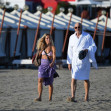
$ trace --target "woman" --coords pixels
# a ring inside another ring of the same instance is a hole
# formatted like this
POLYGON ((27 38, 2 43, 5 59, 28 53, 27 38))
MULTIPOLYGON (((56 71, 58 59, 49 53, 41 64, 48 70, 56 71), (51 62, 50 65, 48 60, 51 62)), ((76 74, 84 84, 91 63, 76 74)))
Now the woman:
POLYGON ((43 99, 41 99, 43 87, 42 84, 43 82, 45 86, 48 85, 49 85, 49 101, 53 100, 52 99, 53 87, 53 76, 55 72, 54 65, 56 57, 56 52, 55 48, 53 44, 53 42, 49 34, 45 34, 41 37, 43 38, 40 38, 37 44, 37 50, 41 51, 40 52, 41 58, 41 65, 39 66, 38 73, 38 91, 39 97, 34 99, 36 100, 34 101, 40 101, 43 99), (48 54, 48 58, 47 56, 48 54), (50 58, 50 62, 49 60, 50 58))

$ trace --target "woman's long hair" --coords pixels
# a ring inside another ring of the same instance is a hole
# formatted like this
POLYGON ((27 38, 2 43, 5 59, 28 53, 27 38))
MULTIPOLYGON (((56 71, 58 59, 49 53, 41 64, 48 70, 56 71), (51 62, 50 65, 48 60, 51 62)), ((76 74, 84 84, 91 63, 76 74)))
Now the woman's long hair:
POLYGON ((53 41, 49 34, 45 34, 38 40, 37 45, 37 50, 44 50, 47 46, 46 42, 45 41, 46 36, 49 36, 50 37, 50 41, 51 45, 55 45, 53 43, 53 41))

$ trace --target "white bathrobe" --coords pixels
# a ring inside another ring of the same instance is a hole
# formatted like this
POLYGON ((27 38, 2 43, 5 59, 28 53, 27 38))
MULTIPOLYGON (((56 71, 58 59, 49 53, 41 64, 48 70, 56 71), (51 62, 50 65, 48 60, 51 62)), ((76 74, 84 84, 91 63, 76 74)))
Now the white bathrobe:
POLYGON ((82 33, 79 38, 76 36, 76 32, 72 35, 70 37, 68 47, 67 60, 67 64, 72 64, 72 78, 76 79, 77 80, 89 80, 90 68, 90 63, 92 63, 92 65, 96 68, 97 68, 97 64, 96 62, 95 55, 96 49, 97 49, 92 37, 91 36, 91 35, 87 33, 82 31, 82 33), (79 53, 81 50, 85 50, 83 49, 88 49, 88 52, 85 58, 82 60, 79 59, 79 53))

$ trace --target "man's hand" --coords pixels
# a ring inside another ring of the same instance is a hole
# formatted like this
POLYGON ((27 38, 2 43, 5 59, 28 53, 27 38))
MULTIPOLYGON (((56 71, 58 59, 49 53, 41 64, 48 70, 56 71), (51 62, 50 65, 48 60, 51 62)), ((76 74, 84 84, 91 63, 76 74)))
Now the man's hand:
POLYGON ((72 66, 71 64, 68 64, 68 68, 71 72, 72 66))
POLYGON ((88 49, 83 50, 87 52, 85 53, 88 53, 88 49))

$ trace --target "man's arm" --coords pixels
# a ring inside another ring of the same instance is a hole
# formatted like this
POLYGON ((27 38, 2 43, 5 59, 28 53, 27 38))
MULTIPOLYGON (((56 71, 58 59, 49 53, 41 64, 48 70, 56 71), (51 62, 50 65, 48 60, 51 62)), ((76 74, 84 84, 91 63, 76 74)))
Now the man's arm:
POLYGON ((97 65, 95 57, 95 53, 97 48, 95 43, 91 36, 90 35, 89 44, 88 52, 89 54, 89 60, 92 64, 93 67, 97 68, 97 65))
POLYGON ((72 66, 72 62, 73 52, 73 48, 71 42, 71 37, 69 40, 67 55, 67 59, 68 69, 71 70, 72 66))

